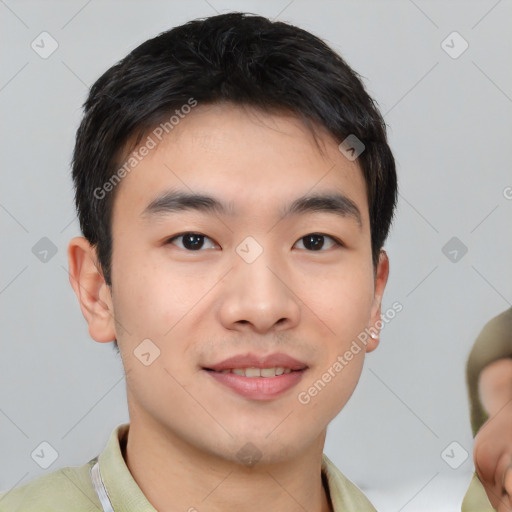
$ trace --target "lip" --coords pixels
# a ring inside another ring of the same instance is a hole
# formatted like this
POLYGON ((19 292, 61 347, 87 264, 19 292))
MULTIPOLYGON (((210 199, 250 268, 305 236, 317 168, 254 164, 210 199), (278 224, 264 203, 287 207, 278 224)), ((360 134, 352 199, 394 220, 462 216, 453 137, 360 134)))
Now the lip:
POLYGON ((254 400, 270 400, 276 398, 299 383, 308 368, 306 364, 284 353, 275 353, 264 356, 249 353, 236 355, 214 364, 202 368, 202 370, 217 382, 246 398, 254 400), (251 368, 260 368, 258 369, 277 367, 289 368, 292 372, 272 377, 249 377, 228 373, 220 373, 224 370, 251 368))
POLYGON ((238 375, 231 373, 224 373, 203 369, 202 371, 211 376, 214 380, 230 389, 245 398, 255 400, 270 400, 276 398, 280 395, 298 384, 307 370, 306 369, 291 371, 290 373, 272 377, 249 377, 238 375))
MULTIPOLYGON (((240 369, 252 367, 261 369, 265 368, 280 367, 289 368, 292 370, 303 370, 307 368, 306 364, 284 353, 275 353, 264 356, 259 356, 255 354, 249 353, 247 354, 241 354, 233 356, 215 364, 203 367, 204 369, 218 372, 229 369, 240 369)), ((275 379, 281 377, 281 376, 270 378, 275 379)))

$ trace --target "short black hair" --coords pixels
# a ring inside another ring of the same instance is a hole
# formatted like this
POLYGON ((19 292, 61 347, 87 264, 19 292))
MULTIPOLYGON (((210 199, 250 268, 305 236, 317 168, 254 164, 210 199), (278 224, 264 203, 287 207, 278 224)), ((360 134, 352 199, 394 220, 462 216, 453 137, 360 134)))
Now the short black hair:
POLYGON ((146 41, 109 69, 94 83, 84 104, 84 115, 77 131, 72 163, 72 173, 75 189, 75 201, 82 233, 97 252, 98 262, 107 285, 112 289, 112 252, 111 217, 117 182, 130 170, 122 163, 149 131, 160 124, 170 132, 173 114, 190 110, 190 105, 229 102, 236 105, 255 107, 267 112, 287 111, 299 117, 314 133, 315 125, 323 127, 340 143, 350 136, 363 143, 364 151, 357 157, 366 185, 371 231, 372 260, 375 270, 392 222, 398 194, 395 161, 387 141, 386 125, 373 100, 366 91, 360 78, 339 55, 318 37, 296 26, 247 13, 232 12, 187 22, 146 41))

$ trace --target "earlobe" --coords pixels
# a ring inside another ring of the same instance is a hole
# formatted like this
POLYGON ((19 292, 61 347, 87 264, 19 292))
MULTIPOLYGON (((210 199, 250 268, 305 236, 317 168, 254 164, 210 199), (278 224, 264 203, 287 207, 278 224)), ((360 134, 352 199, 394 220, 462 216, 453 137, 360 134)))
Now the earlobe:
MULTIPOLYGON (((370 340, 367 341, 366 346, 366 353, 370 353, 378 347, 380 340, 380 330, 378 327, 378 323, 374 322, 367 329, 369 333, 370 340)), ((379 309, 379 313, 378 317, 380 320, 380 306, 379 309)))
POLYGON ((90 336, 97 342, 108 342, 116 340, 115 325, 113 313, 113 306, 110 291, 97 264, 96 251, 84 237, 75 237, 69 242, 68 249, 69 281, 78 299, 82 313, 88 324, 90 336))

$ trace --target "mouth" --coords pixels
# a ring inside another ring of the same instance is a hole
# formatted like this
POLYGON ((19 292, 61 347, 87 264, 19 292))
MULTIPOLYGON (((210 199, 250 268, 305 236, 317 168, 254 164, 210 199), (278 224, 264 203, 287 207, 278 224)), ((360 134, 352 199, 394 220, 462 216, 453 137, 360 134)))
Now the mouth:
POLYGON ((304 363, 285 354, 280 353, 264 357, 255 356, 250 354, 235 356, 216 364, 202 367, 206 374, 212 377, 215 382, 221 384, 223 389, 227 388, 246 399, 257 400, 268 400, 276 398, 298 384, 309 367, 304 363))
POLYGON ((281 375, 285 375, 294 372, 301 372, 307 368, 299 369, 292 370, 291 368, 279 367, 260 368, 254 367, 247 367, 245 368, 237 368, 220 370, 216 370, 209 368, 203 368, 207 371, 225 374, 231 373, 233 374, 250 378, 255 378, 259 377, 266 378, 273 378, 281 375))
POLYGON ((227 371, 240 375, 244 375, 248 377, 268 377, 277 376, 294 371, 307 369, 307 365, 303 362, 285 353, 275 353, 264 356, 260 356, 250 353, 245 354, 241 354, 230 357, 220 362, 203 367, 204 369, 219 372, 227 371))

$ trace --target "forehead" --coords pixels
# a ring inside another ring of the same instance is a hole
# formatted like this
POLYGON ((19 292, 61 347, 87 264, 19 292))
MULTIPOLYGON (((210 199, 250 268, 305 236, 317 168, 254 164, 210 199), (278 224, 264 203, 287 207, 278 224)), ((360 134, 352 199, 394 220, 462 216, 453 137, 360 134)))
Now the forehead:
POLYGON ((338 193, 353 202, 359 208, 362 225, 368 224, 368 209, 365 183, 357 161, 350 161, 339 151, 337 143, 324 129, 317 130, 317 144, 310 130, 294 115, 283 113, 269 114, 254 109, 227 104, 209 105, 199 105, 170 129, 150 132, 144 136, 140 144, 125 160, 136 159, 137 163, 119 183, 114 206, 114 218, 130 216, 138 220, 147 210, 149 205, 168 191, 173 190, 189 195, 211 196, 222 199, 236 215, 262 215, 274 209, 276 214, 283 214, 283 204, 290 204, 301 196, 338 193), (141 150, 144 146, 152 148, 147 151, 141 150))

